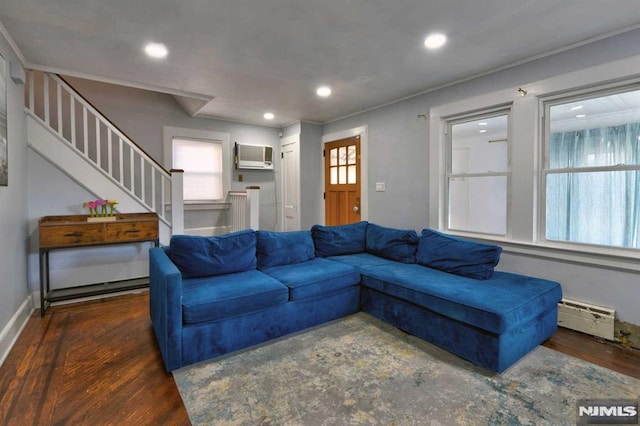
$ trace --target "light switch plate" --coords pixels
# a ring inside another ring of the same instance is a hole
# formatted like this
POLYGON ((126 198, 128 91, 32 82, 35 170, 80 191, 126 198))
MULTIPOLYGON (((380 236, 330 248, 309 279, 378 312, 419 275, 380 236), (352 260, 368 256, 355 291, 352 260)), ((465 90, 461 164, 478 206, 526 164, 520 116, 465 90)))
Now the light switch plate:
POLYGON ((384 192, 386 190, 385 183, 386 182, 377 182, 376 185, 376 192, 384 192))

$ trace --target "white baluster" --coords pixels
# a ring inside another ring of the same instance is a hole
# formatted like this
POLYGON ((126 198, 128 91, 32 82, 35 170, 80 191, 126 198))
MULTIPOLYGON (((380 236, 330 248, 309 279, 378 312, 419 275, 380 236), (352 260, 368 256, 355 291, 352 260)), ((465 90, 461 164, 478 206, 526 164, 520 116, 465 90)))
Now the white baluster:
POLYGON ((146 203, 145 194, 146 190, 145 185, 145 159, 141 154, 140 157, 140 174, 141 190, 141 194, 140 198, 145 205, 149 205, 146 203))
POLYGON ((62 136, 63 135, 62 104, 62 89, 60 85, 56 83, 57 106, 57 108, 58 134, 62 136))
POLYGON ((96 155, 96 164, 99 168, 103 168, 101 166, 101 144, 100 125, 100 121, 98 117, 96 115, 95 122, 95 127, 96 137, 95 141, 96 155))
POLYGON ((107 141, 108 147, 107 145, 108 157, 108 172, 110 176, 114 177, 113 174, 113 162, 112 155, 113 157, 112 136, 112 132, 110 127, 107 127, 107 137, 108 135, 107 141))
POLYGON ((124 165, 123 146, 123 142, 122 138, 119 137, 119 179, 119 183, 120 183, 123 188, 124 186, 124 165))
POLYGON ((71 142, 74 148, 76 148, 76 124, 75 103, 75 98, 72 96, 70 96, 70 110, 71 142))
POLYGON ((49 101, 50 103, 49 96, 49 78, 47 74, 43 74, 43 93, 44 101, 43 99, 44 105, 44 120, 46 125, 50 127, 50 106, 49 101))
POLYGON ((88 157, 88 126, 87 109, 84 105, 83 108, 83 136, 84 138, 83 143, 84 151, 83 153, 85 157, 88 157))
POLYGON ((34 77, 34 73, 33 69, 28 71, 29 77, 29 110, 33 113, 35 113, 35 88, 34 77))

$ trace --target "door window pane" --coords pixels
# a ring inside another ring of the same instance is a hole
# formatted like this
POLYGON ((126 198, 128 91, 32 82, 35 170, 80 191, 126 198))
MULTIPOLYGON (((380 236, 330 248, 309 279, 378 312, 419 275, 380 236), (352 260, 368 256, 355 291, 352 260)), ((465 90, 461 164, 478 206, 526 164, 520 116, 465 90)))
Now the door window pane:
POLYGON ((338 184, 346 184, 347 182, 346 166, 340 166, 338 169, 338 184))
POLYGON ((347 148, 345 147, 341 147, 339 148, 338 157, 338 164, 341 165, 346 165, 347 163, 347 148))
POLYGON ((351 165, 349 166, 348 167, 348 183, 351 184, 356 184, 357 182, 357 178, 356 167, 355 165, 351 165))
POLYGON ((356 164, 356 146, 354 145, 348 147, 348 164, 356 164))

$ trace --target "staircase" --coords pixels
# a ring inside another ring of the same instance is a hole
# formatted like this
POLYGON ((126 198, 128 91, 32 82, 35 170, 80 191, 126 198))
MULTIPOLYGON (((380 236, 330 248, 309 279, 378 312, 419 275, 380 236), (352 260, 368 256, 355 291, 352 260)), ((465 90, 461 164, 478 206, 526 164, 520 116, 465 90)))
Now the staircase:
POLYGON ((29 70, 26 91, 27 137, 29 146, 98 198, 117 199, 119 212, 156 212, 164 229, 160 232, 166 236, 184 232, 184 217, 182 193, 182 171, 167 171, 147 154, 58 75, 29 70))

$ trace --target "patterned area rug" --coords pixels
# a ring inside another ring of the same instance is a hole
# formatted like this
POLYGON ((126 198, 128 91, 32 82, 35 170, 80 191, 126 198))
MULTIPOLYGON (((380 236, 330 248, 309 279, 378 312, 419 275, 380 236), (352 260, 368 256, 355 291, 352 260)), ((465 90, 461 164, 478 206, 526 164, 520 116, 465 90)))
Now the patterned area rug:
POLYGON ((540 346, 501 375, 493 374, 363 313, 358 314, 247 350, 178 370, 174 376, 193 425, 380 425, 575 424, 577 399, 608 398, 637 399, 640 395, 640 381, 540 346))

